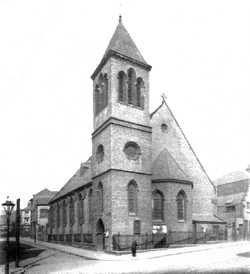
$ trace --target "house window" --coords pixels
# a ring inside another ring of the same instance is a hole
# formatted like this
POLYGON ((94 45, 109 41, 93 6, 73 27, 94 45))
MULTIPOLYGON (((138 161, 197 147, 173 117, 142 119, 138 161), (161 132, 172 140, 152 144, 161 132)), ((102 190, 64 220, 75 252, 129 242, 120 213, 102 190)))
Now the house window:
POLYGON ((153 220, 163 220, 164 212, 164 201, 163 194, 159 191, 154 191, 153 194, 153 202, 152 200, 153 206, 153 210, 152 212, 153 216, 153 220))
POLYGON ((250 209, 250 202, 247 202, 247 209, 250 209))
POLYGON ((184 191, 182 189, 178 194, 176 199, 177 203, 177 219, 180 220, 185 220, 186 218, 186 195, 184 191))
POLYGON ((48 209, 42 208, 44 209, 40 209, 40 218, 48 218, 48 209))
POLYGON ((163 123, 161 125, 161 129, 163 133, 166 133, 168 129, 168 128, 167 124, 163 123))
POLYGON ((131 214, 136 214, 137 212, 137 185, 135 181, 133 179, 128 185, 128 212, 131 214))
POLYGON ((141 224, 140 220, 135 220, 134 223, 134 235, 139 235, 141 232, 141 224))
POLYGON ((235 206, 226 206, 225 210, 226 209, 225 211, 228 212, 234 212, 235 210, 235 206))

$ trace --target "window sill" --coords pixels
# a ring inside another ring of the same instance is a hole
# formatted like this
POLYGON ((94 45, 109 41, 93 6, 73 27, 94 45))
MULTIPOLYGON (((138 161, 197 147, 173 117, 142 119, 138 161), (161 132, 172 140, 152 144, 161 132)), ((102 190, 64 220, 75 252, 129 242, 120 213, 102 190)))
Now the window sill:
POLYGON ((185 223, 185 220, 178 220, 178 223, 185 223))
POLYGON ((129 213, 129 216, 132 217, 136 217, 136 213, 129 213))
POLYGON ((123 105, 132 107, 140 110, 144 110, 144 107, 133 105, 135 104, 131 104, 118 100, 118 103, 123 105))

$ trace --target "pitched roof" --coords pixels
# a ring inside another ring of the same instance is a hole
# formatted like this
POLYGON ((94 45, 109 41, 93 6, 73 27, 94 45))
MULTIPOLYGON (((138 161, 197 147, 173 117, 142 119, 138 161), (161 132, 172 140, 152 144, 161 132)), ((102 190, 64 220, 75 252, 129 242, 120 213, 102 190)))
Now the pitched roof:
POLYGON ((41 191, 33 195, 33 199, 36 204, 38 205, 44 204, 42 205, 48 204, 50 200, 57 192, 58 191, 51 191, 46 188, 41 191))
POLYGON ((226 222, 222 219, 214 215, 208 214, 199 214, 193 213, 192 216, 192 221, 197 223, 218 224, 225 224, 226 222))
POLYGON ((100 63, 94 72, 91 77, 93 79, 99 70, 110 56, 118 56, 125 59, 129 60, 145 67, 150 70, 151 66, 146 62, 139 50, 121 21, 121 17, 120 15, 119 22, 111 39, 100 63))
POLYGON ((173 157, 169 151, 165 148, 157 157, 153 163, 153 179, 173 179, 182 180, 186 181, 190 178, 185 173, 180 166, 173 157))
POLYGON ((175 122, 180 131, 188 146, 192 152, 198 164, 205 175, 210 183, 213 187, 215 190, 215 186, 214 183, 210 178, 204 167, 201 162, 194 150, 187 138, 182 129, 180 125, 174 115, 172 111, 166 101, 166 98, 165 93, 162 97, 162 101, 159 107, 154 110, 150 115, 150 119, 152 119, 155 114, 163 107, 165 106, 168 110, 171 116, 175 122))
POLYGON ((81 166, 76 172, 61 189, 50 201, 50 203, 58 199, 83 186, 90 182, 92 177, 91 174, 91 170, 90 166, 91 164, 91 160, 89 157, 89 160, 83 164, 81 166))
POLYGON ((248 180, 250 179, 250 174, 249 172, 242 170, 244 171, 237 171, 229 173, 215 180, 214 182, 216 185, 220 185, 230 183, 239 181, 248 180))
POLYGON ((120 20, 106 50, 104 56, 111 50, 119 53, 125 56, 129 57, 142 63, 147 64, 145 60, 135 44, 128 32, 124 26, 120 20))

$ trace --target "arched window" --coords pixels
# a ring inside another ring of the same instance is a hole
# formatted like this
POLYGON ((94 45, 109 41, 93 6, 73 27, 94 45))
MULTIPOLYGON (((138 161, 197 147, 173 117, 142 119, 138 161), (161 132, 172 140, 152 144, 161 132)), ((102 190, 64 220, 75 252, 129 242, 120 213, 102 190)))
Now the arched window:
POLYGON ((67 224, 67 204, 65 199, 63 202, 63 225, 66 226, 67 224))
POLYGON ((135 101, 136 81, 136 74, 134 69, 132 68, 131 67, 128 71, 128 104, 132 104, 135 105, 135 101))
POLYGON ((103 161, 104 155, 104 148, 102 144, 98 145, 96 152, 96 160, 99 164, 100 163, 103 161))
POLYGON ((164 198, 163 194, 159 191, 154 191, 152 197, 152 207, 153 205, 152 216, 153 220, 163 220, 164 216, 164 198))
POLYGON ((124 102, 128 101, 126 99, 126 74, 122 71, 121 70, 118 74, 118 99, 120 102, 124 102))
POLYGON ((100 96, 100 90, 99 85, 96 85, 95 88, 95 114, 98 114, 100 111, 100 104, 101 102, 100 99, 101 101, 100 96))
POLYGON ((135 181, 133 180, 129 182, 128 187, 128 212, 134 214, 138 213, 137 212, 137 185, 135 181))
POLYGON ((108 77, 106 73, 104 76, 103 83, 104 81, 104 106, 105 108, 108 104, 108 77))
POLYGON ((103 75, 102 72, 99 76, 97 83, 95 87, 95 113, 97 114, 101 111, 107 106, 108 102, 108 78, 107 74, 103 75))
POLYGON ((93 217, 92 206, 92 189, 90 189, 88 197, 88 208, 89 212, 88 216, 89 218, 88 217, 89 224, 92 224, 93 217))
POLYGON ((59 229, 60 225, 60 205, 58 202, 56 206, 57 212, 56 216, 57 214, 57 226, 59 229))
POLYGON ((140 78, 137 78, 136 85, 136 106, 138 106, 144 108, 144 98, 143 93, 144 83, 142 79, 143 78, 138 77, 140 78))
POLYGON ((177 206, 177 219, 180 220, 185 220, 186 218, 186 205, 187 207, 186 195, 184 191, 182 189, 178 194, 176 198, 177 206))
POLYGON ((74 223, 75 218, 74 213, 74 200, 72 196, 70 198, 70 225, 73 225, 74 223))
POLYGON ((99 211, 99 213, 101 213, 103 212, 103 186, 101 182, 100 182, 98 186, 98 191, 97 189, 98 193, 97 193, 98 195, 99 211))

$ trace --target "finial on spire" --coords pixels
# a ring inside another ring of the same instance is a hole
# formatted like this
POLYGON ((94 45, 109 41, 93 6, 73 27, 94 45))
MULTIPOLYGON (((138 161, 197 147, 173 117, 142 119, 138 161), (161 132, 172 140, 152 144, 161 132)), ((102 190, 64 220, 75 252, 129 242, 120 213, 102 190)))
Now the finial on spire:
POLYGON ((122 15, 119 15, 119 23, 122 23, 122 15))
POLYGON ((161 95, 162 99, 165 101, 167 98, 166 94, 163 92, 161 95))

